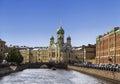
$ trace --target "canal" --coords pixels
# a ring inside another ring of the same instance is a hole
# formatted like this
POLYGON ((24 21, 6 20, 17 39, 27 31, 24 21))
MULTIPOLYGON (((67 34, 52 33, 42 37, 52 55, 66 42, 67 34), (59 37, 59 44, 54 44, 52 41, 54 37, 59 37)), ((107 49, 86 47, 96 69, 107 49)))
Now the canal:
POLYGON ((27 69, 23 70, 23 71, 10 74, 1 78, 0 79, 0 84, 114 84, 110 82, 105 80, 101 79, 91 76, 75 71, 71 70, 59 70, 43 69, 27 69))

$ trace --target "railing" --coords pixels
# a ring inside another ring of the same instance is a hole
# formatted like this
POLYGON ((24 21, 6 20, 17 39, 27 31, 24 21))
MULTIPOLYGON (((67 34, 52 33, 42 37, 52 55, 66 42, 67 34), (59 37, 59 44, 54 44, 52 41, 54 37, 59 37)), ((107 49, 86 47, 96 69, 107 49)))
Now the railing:
POLYGON ((117 72, 120 72, 120 64, 82 64, 74 63, 73 65, 75 66, 89 68, 97 69, 104 70, 117 72))

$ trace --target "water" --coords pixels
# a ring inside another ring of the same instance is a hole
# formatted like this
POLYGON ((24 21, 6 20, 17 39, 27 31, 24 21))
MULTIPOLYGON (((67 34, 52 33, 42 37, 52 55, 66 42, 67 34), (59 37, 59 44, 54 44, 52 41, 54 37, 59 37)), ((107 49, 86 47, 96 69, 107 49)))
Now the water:
POLYGON ((114 84, 108 81, 93 77, 79 72, 70 70, 71 71, 67 70, 54 70, 56 71, 49 69, 28 69, 24 70, 20 72, 13 73, 7 76, 2 77, 0 80, 0 84, 114 84))

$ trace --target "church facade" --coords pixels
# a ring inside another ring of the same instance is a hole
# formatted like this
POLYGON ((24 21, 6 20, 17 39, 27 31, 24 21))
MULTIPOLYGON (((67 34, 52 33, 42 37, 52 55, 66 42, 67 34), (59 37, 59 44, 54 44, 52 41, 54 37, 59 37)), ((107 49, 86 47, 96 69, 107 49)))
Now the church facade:
POLYGON ((52 36, 50 39, 50 44, 48 48, 49 61, 52 62, 60 63, 59 62, 67 63, 71 61, 70 59, 72 52, 71 38, 69 35, 66 40, 67 40, 66 44, 64 41, 64 35, 65 33, 62 27, 60 27, 57 31, 57 42, 54 41, 54 37, 52 36))

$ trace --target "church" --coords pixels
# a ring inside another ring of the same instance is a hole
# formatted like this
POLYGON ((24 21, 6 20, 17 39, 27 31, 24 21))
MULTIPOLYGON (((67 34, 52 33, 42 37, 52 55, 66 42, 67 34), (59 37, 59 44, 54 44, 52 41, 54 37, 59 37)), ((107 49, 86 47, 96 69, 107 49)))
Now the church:
POLYGON ((57 34, 57 39, 56 43, 53 36, 50 37, 50 43, 48 47, 39 47, 31 49, 30 48, 28 49, 21 49, 20 52, 24 58, 23 64, 24 63, 28 63, 28 62, 32 63, 41 62, 47 62, 62 63, 68 63, 72 62, 73 58, 73 57, 72 53, 73 55, 71 43, 71 38, 69 35, 66 39, 67 42, 65 44, 64 39, 64 35, 65 33, 62 27, 60 27, 59 29, 58 27, 57 34))
POLYGON ((54 37, 52 35, 50 39, 50 44, 48 48, 49 60, 49 62, 53 62, 58 63, 63 62, 61 63, 66 63, 70 62, 71 57, 72 53, 71 38, 69 35, 66 39, 67 41, 65 44, 64 39, 64 35, 65 33, 62 27, 60 27, 59 29, 58 27, 57 34, 57 42, 54 41, 54 37))

